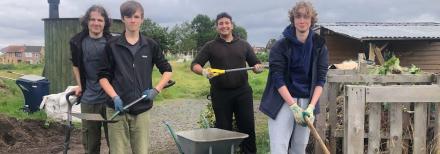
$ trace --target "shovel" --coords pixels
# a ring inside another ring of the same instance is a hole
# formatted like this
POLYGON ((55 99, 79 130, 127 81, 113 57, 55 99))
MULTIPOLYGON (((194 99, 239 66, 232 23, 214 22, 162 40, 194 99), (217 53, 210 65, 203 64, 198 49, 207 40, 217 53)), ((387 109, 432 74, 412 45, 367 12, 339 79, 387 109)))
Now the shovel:
MULTIPOLYGON (((114 123, 118 121, 113 119, 122 112, 118 111, 117 110, 109 119, 105 119, 101 114, 89 113, 71 113, 71 115, 83 120, 92 121, 97 121, 101 122, 114 123)), ((141 97, 131 102, 127 105, 123 107, 123 110, 127 110, 130 107, 142 100, 145 99, 146 95, 142 95, 141 97)), ((164 85, 164 89, 173 86, 175 83, 175 81, 171 80, 170 79, 165 87, 164 85)), ((70 95, 72 95, 75 93, 69 92, 67 96, 66 94, 67 99, 70 95)))

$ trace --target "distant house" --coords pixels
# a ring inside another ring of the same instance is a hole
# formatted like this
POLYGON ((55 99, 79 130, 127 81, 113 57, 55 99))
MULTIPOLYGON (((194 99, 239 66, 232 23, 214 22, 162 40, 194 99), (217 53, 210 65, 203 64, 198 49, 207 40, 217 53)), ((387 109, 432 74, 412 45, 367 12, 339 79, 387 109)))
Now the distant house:
POLYGON ((254 46, 252 47, 255 53, 261 52, 265 52, 266 50, 265 49, 267 48, 263 47, 260 47, 254 46))
POLYGON ((398 23, 370 22, 339 22, 335 23, 318 23, 314 29, 317 32, 326 39, 327 45, 329 52, 329 63, 339 63, 345 60, 351 59, 356 60, 358 53, 364 53, 368 59, 376 62, 376 64, 381 64, 387 57, 388 53, 394 53, 399 59, 400 57, 401 66, 409 66, 413 64, 428 72, 440 72, 440 23, 426 22, 398 23))
POLYGON ((4 53, 3 54, 0 59, 0 63, 5 64, 15 64, 19 63, 34 64, 39 64, 43 62, 44 54, 44 47, 40 46, 30 46, 22 45, 24 46, 18 45, 11 45, 0 50, 4 53))
POLYGON ((3 61, 4 58, 3 55, 5 54, 0 50, 0 64, 3 64, 4 59, 3 61))

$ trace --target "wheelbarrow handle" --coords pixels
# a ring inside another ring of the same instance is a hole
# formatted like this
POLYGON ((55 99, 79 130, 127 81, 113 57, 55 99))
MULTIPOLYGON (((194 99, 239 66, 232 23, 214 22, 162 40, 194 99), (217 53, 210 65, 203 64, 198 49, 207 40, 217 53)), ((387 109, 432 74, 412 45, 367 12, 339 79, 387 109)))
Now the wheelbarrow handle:
POLYGON ((166 127, 168 131, 171 135, 175 143, 178 148, 180 154, 184 154, 184 153, 179 142, 178 141, 176 135, 174 131, 167 121, 162 121, 163 123, 166 127))

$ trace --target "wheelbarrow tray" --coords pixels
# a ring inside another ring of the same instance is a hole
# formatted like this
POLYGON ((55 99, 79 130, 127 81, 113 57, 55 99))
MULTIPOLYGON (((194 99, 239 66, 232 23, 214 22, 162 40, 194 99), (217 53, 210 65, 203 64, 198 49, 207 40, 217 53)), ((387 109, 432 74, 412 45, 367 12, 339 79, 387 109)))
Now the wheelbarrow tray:
POLYGON ((205 129, 198 129, 186 131, 181 131, 176 133, 178 141, 181 147, 183 152, 186 154, 222 154, 233 153, 237 147, 238 147, 242 140, 248 137, 247 134, 231 131, 215 128, 209 128, 205 129))

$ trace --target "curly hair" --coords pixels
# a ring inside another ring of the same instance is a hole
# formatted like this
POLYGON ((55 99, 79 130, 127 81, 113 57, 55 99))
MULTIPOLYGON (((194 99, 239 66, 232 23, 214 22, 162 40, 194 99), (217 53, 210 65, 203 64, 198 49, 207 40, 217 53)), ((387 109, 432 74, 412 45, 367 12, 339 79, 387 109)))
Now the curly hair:
POLYGON ((311 18, 311 26, 315 25, 316 24, 318 19, 317 20, 317 15, 318 15, 312 4, 313 3, 311 3, 307 1, 300 1, 296 3, 296 4, 292 9, 288 11, 289 18, 292 24, 294 24, 295 16, 296 15, 298 15, 299 11, 299 9, 304 8, 306 11, 306 15, 309 15, 311 18))
POLYGON ((111 20, 108 15, 107 11, 101 6, 97 5, 93 5, 87 10, 85 15, 84 16, 80 18, 80 22, 83 29, 83 31, 89 31, 88 26, 89 21, 90 19, 90 15, 92 11, 96 11, 100 13, 104 18, 105 25, 104 26, 103 32, 106 33, 110 33, 111 20))

